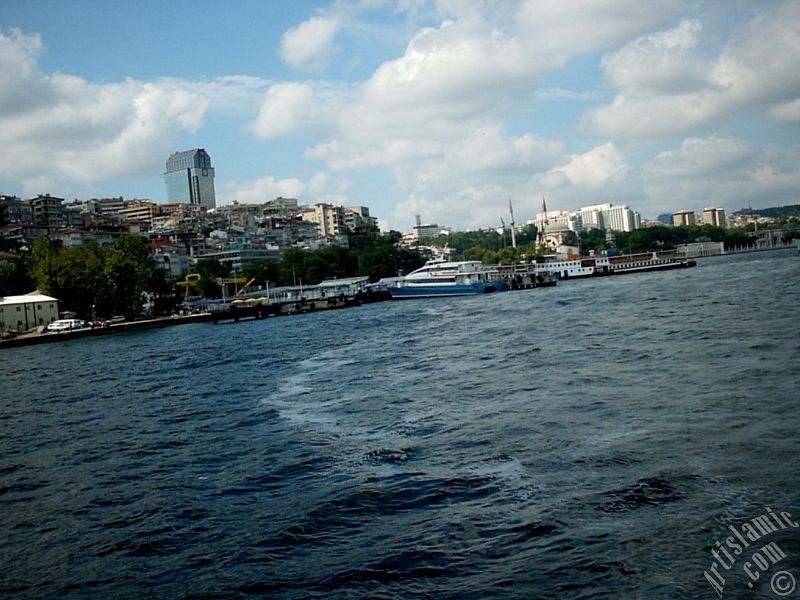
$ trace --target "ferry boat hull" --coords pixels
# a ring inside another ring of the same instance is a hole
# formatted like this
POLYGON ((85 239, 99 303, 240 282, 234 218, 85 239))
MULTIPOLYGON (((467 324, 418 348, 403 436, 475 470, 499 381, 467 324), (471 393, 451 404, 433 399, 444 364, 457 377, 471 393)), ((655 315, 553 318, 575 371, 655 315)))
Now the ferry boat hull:
POLYGON ((419 285, 396 287, 390 287, 389 291, 393 299, 401 300, 406 299, 460 296, 474 295, 497 292, 506 290, 506 283, 498 281, 466 285, 419 285))

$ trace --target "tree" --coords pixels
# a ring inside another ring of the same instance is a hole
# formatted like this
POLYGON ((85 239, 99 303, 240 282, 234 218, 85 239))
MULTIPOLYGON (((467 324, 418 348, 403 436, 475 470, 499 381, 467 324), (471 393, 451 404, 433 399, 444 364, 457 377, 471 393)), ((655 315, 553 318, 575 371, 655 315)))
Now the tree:
POLYGON ((466 260, 478 260, 486 264, 496 264, 498 261, 498 251, 478 246, 474 246, 467 249, 463 254, 463 258, 466 260))
POLYGON ((589 255, 591 251, 593 251, 599 254, 606 250, 608 246, 606 242, 605 230, 593 228, 580 233, 580 253, 583 255, 589 255))
POLYGON ((218 298, 221 294, 221 288, 217 280, 228 276, 231 270, 229 265, 221 263, 217 258, 199 260, 196 266, 200 279, 198 283, 199 293, 205 298, 218 298))
POLYGON ((522 227, 520 231, 516 233, 516 241, 518 247, 524 246, 536 243, 538 236, 538 230, 535 224, 530 223, 522 227))
POLYGON ((24 294, 30 292, 35 288, 35 284, 29 273, 29 257, 24 255, 5 262, 0 262, 0 296, 24 294))
POLYGON ((59 246, 53 243, 42 234, 36 238, 31 255, 30 275, 39 291, 45 294, 51 295, 55 295, 55 273, 57 268, 56 264, 59 251, 59 246))
POLYGON ((113 249, 101 248, 95 241, 73 248, 64 248, 42 236, 37 239, 27 263, 27 271, 32 285, 42 292, 58 299, 62 309, 74 311, 81 318, 102 318, 120 314, 133 318, 140 316, 147 293, 154 301, 154 314, 170 313, 175 306, 175 291, 166 278, 165 272, 156 266, 151 248, 143 238, 126 235, 116 239, 113 249))
POLYGON ((167 293, 164 274, 157 267, 152 255, 152 249, 144 238, 124 234, 114 242, 114 251, 107 256, 104 268, 104 285, 98 306, 100 314, 122 314, 129 318, 135 318, 141 315, 146 291, 155 295, 167 293))
POLYGON ((268 259, 262 259, 249 264, 243 267, 243 275, 248 281, 252 279, 258 284, 266 285, 269 282, 277 283, 279 272, 279 268, 280 262, 268 259))

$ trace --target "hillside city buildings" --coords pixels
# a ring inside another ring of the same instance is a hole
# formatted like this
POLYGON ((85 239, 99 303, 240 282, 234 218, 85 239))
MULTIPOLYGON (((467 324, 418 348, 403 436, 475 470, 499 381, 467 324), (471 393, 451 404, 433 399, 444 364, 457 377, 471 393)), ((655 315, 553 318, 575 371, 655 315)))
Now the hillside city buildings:
MULTIPOLYGON (((366 206, 336 206, 330 203, 300 204, 297 199, 279 197, 256 204, 233 203, 217 207, 214 181, 215 173, 209 153, 203 147, 173 153, 166 160, 164 176, 167 202, 156 203, 148 199, 96 198, 66 202, 64 198, 43 193, 25 200, 12 195, 0 195, 0 236, 8 247, 24 251, 32 249, 37 237, 43 234, 69 248, 92 242, 110 248, 121 234, 145 236, 156 250, 156 260, 171 276, 180 277, 193 270, 197 260, 209 258, 230 262, 236 271, 260 259, 278 259, 287 248, 316 249, 332 245, 347 245, 347 233, 365 226, 376 227, 377 221, 366 206)), ((656 224, 688 225, 706 223, 718 226, 743 225, 759 217, 738 213, 727 216, 722 208, 708 207, 699 214, 686 210, 660 215, 657 221, 642 221, 640 214, 625 204, 604 203, 585 206, 577 210, 543 210, 524 225, 534 224, 541 233, 550 233, 549 245, 561 243, 572 235, 593 229, 625 232, 656 224)), ((424 224, 418 214, 415 226, 401 238, 403 244, 417 247, 429 239, 449 235, 450 228, 436 224, 424 224)))
POLYGON ((167 160, 164 176, 168 201, 160 205, 147 199, 99 198, 66 202, 64 198, 43 194, 27 199, 9 195, 0 195, 0 237, 10 246, 24 251, 32 249, 37 237, 43 235, 69 248, 92 242, 111 248, 119 235, 130 234, 146 237, 156 250, 155 259, 172 277, 180 277, 193 270, 196 262, 203 259, 216 259, 229 262, 236 272, 248 264, 263 259, 278 259, 287 248, 316 249, 331 245, 347 245, 347 234, 365 226, 376 227, 377 221, 366 206, 336 206, 326 203, 318 203, 311 206, 300 204, 297 199, 278 197, 259 204, 231 204, 217 207, 214 186, 214 172, 209 154, 201 148, 173 153, 167 160))

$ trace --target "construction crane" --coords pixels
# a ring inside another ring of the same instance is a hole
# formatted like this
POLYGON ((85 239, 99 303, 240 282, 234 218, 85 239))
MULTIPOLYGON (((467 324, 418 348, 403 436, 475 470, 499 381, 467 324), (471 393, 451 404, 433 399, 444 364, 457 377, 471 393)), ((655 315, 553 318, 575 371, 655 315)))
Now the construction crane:
POLYGON ((254 277, 248 281, 236 292, 235 296, 239 296, 251 285, 255 282, 256 278, 254 277))
POLYGON ((195 288, 202 276, 198 273, 188 273, 183 281, 177 282, 177 285, 181 286, 185 288, 184 302, 188 301, 190 294, 190 289, 195 288))

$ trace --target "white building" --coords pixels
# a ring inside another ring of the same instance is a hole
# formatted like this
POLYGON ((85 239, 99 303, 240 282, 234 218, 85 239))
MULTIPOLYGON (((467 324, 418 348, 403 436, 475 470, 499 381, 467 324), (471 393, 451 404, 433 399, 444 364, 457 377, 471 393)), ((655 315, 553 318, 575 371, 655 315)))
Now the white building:
POLYGON ((611 203, 605 203, 583 207, 579 211, 584 229, 585 230, 596 228, 617 231, 630 232, 640 227, 641 223, 641 216, 637 218, 638 212, 632 210, 626 205, 615 205, 611 203))
POLYGON ((538 231, 544 231, 545 227, 550 224, 557 224, 564 225, 574 232, 579 232, 583 229, 581 215, 574 211, 565 211, 557 210, 538 213, 533 223, 536 225, 538 231))
POLYGON ((344 210, 341 206, 337 207, 326 203, 317 203, 313 207, 303 210, 302 215, 303 221, 311 222, 316 224, 321 237, 335 237, 345 232, 344 210))
POLYGON ((344 207, 344 212, 343 217, 345 225, 349 231, 354 232, 361 226, 365 225, 371 227, 377 227, 377 218, 371 216, 368 207, 362 206, 351 206, 349 207, 344 207))
POLYGON ((556 224, 567 226, 570 230, 577 233, 594 229, 629 232, 641 227, 641 217, 639 213, 630 209, 627 205, 615 205, 611 203, 605 203, 582 207, 577 211, 548 211, 538 213, 534 223, 539 231, 544 231, 547 225, 556 224))
POLYGON ((59 318, 58 305, 58 300, 35 291, 28 294, 22 295, 0 297, 0 331, 27 331, 40 326, 45 326, 59 318))
POLYGON ((611 207, 603 213, 604 219, 606 223, 606 228, 615 231, 629 232, 635 229, 633 212, 625 205, 611 206, 611 207))
POLYGON ((582 207, 579 211, 584 229, 584 230, 597 229, 606 229, 606 224, 604 214, 605 211, 611 208, 611 204, 601 204, 582 207))

